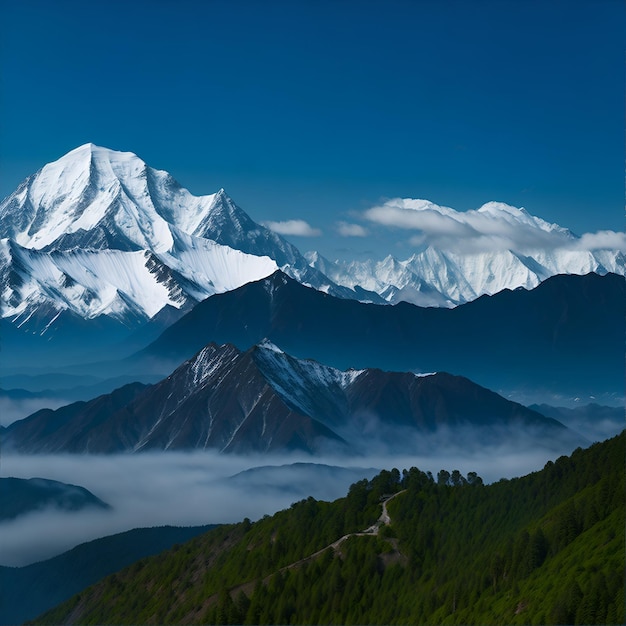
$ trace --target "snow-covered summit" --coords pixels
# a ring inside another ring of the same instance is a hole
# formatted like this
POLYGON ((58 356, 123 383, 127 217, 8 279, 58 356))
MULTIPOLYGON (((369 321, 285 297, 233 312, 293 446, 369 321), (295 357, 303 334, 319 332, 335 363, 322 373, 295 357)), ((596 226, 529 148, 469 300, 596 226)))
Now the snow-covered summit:
POLYGON ((4 240, 0 263, 0 277, 3 317, 11 317, 18 324, 45 310, 44 319, 66 310, 86 319, 106 315, 125 321, 150 319, 167 306, 182 310, 207 297, 267 276, 279 268, 306 285, 343 297, 357 297, 354 291, 334 284, 318 270, 311 268, 299 251, 279 235, 252 220, 222 189, 210 195, 194 196, 165 171, 151 168, 134 153, 116 151, 89 143, 75 149, 24 180, 12 194, 0 203, 0 240, 4 240))
POLYGON ((15 192, 0 204, 0 236, 11 238, 24 247, 38 249, 67 249, 75 247, 99 249, 110 248, 126 250, 150 249, 159 252, 170 250, 175 241, 174 229, 194 236, 200 223, 210 212, 217 198, 225 192, 195 198, 166 172, 151 168, 133 153, 116 151, 86 143, 46 166, 24 181, 15 192))
POLYGON ((44 167, 21 183, 17 190, 0 203, 2 316, 14 318, 17 324, 32 317, 35 311, 70 311, 85 319, 102 315, 137 320, 152 318, 166 305, 180 310, 210 295, 235 288, 273 273, 279 266, 263 249, 248 254, 239 248, 220 242, 229 230, 237 232, 239 225, 224 218, 226 205, 233 215, 235 205, 222 188, 215 194, 196 197, 180 185, 166 172, 151 168, 135 154, 84 144, 44 167), (215 234, 208 223, 219 223, 215 234))

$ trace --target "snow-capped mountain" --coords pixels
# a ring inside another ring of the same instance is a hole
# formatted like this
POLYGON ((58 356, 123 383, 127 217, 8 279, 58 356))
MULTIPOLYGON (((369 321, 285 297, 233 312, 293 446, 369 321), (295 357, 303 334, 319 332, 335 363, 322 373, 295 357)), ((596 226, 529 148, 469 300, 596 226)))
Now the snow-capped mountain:
POLYGON ((86 403, 76 403, 54 411, 43 410, 10 425, 4 432, 4 446, 26 452, 111 453, 125 451, 212 449, 222 452, 276 452, 299 450, 314 453, 329 449, 366 454, 384 444, 394 451, 410 451, 443 428, 456 444, 466 446, 469 432, 482 441, 517 438, 522 432, 536 444, 580 444, 582 439, 557 422, 481 387, 465 378, 444 373, 424 375, 370 369, 341 371, 311 360, 299 360, 287 354, 270 342, 265 341, 243 352, 231 345, 209 344, 154 386, 129 385, 86 403))
POLYGON ((213 294, 226 291, 268 275, 280 267, 299 281, 344 297, 356 297, 354 291, 334 285, 316 269, 311 268, 296 248, 273 232, 255 222, 230 199, 223 189, 212 195, 197 197, 182 187, 166 172, 150 168, 136 155, 86 144, 72 151, 23 181, 15 192, 0 203, 0 277, 2 293, 2 316, 14 318, 18 325, 30 318, 41 317, 44 328, 59 313, 66 310, 87 319, 105 315, 124 321, 151 319, 166 306, 182 310, 213 294))
POLYGON ((329 261, 316 252, 305 254, 311 266, 317 268, 338 284, 351 288, 356 285, 377 293, 389 303, 406 301, 422 306, 453 306, 473 300, 482 295, 520 287, 531 289, 549 277, 559 274, 615 273, 626 274, 626 261, 623 251, 607 249, 585 249, 579 237, 556 224, 551 224, 521 209, 499 202, 490 202, 474 211, 460 212, 423 200, 402 199, 389 208, 419 226, 437 231, 437 236, 426 238, 415 254, 403 261, 390 256, 381 261, 329 261), (459 233, 457 245, 451 233, 459 233))

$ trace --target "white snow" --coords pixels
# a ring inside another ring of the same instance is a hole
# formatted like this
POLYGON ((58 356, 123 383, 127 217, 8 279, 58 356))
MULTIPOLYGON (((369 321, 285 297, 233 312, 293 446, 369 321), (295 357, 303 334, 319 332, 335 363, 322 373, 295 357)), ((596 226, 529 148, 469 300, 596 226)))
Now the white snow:
MULTIPOLYGON (((315 407, 325 395, 331 395, 344 390, 360 376, 364 370, 352 370, 343 371, 324 365, 312 360, 303 360, 297 359, 287 354, 268 340, 264 340, 257 348, 255 359, 258 367, 277 393, 289 404, 310 415, 315 414, 315 407)), ((332 415, 327 417, 332 420, 332 415)))
MULTIPOLYGON (((165 172, 150 168, 136 155, 86 144, 45 166, 0 205, 0 228, 19 244, 17 270, 23 283, 15 289, 5 288, 2 294, 2 316, 16 316, 47 301, 57 310, 68 309, 86 318, 102 315, 122 316, 131 310, 149 318, 167 305, 179 307, 189 298, 197 301, 267 276, 279 268, 270 257, 248 254, 192 234, 224 192, 195 198, 165 172), (69 246, 62 243, 68 235, 73 237, 69 246), (115 249, 116 242, 125 242, 121 249, 115 249), (93 235, 98 228, 107 235, 93 235)), ((7 238, 1 253, 3 272, 13 263, 7 238)))

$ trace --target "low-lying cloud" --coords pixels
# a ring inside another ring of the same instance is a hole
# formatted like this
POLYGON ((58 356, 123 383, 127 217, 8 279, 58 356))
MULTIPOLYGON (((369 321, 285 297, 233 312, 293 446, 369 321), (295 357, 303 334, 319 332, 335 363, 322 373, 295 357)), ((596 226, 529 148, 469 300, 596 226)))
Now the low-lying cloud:
POLYGON ((293 236, 317 237, 322 235, 322 231, 309 225, 306 221, 299 219, 292 219, 294 220, 278 221, 267 221, 263 223, 264 226, 280 235, 293 236))
POLYGON ((521 440, 512 444, 493 446, 486 450, 484 446, 449 447, 442 445, 436 454, 425 452, 429 446, 421 446, 421 451, 393 453, 383 444, 376 453, 351 458, 335 455, 321 458, 298 455, 244 457, 203 452, 165 452, 100 456, 78 455, 2 455, 2 475, 26 478, 41 477, 83 486, 113 507, 110 511, 86 510, 79 512, 44 511, 30 514, 0 525, 0 565, 21 566, 59 554, 80 543, 133 528, 166 525, 184 526, 236 522, 248 517, 253 520, 285 508, 312 493, 316 498, 332 500, 346 493, 349 486, 363 473, 363 477, 371 476, 372 469, 408 468, 415 466, 435 474, 441 469, 459 469, 464 475, 475 470, 487 482, 520 475, 539 469, 549 460, 556 458, 561 452, 528 448, 521 440), (353 471, 333 471, 326 468, 299 468, 297 472, 289 464, 302 461, 343 467, 353 471), (268 465, 278 466, 271 470, 230 478, 243 470, 268 465))
POLYGON ((425 200, 395 198, 365 211, 363 215, 366 220, 379 225, 417 232, 408 239, 412 245, 419 246, 430 245, 440 249, 471 253, 500 250, 534 251, 538 250, 547 251, 562 249, 595 251, 608 249, 626 251, 626 234, 612 231, 600 231, 596 233, 587 233, 577 238, 567 230, 531 215, 524 210, 494 202, 484 205, 481 209, 462 212, 446 207, 441 207, 425 200))

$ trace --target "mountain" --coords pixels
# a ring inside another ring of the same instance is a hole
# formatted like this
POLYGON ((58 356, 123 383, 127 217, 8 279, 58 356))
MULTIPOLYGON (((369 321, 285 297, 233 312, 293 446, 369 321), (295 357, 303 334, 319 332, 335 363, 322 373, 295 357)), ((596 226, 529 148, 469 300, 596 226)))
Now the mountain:
POLYGON ((527 389, 535 397, 557 394, 575 397, 610 395, 622 398, 624 376, 623 341, 626 329, 626 288, 624 277, 615 275, 560 275, 548 279, 532 290, 503 291, 451 309, 419 307, 406 303, 388 307, 339 299, 305 287, 279 272, 267 278, 207 299, 169 328, 151 345, 124 365, 141 372, 157 360, 161 367, 187 359, 209 341, 230 342, 245 350, 266 337, 295 357, 314 359, 341 369, 375 367, 389 370, 422 372, 447 371, 464 376, 488 388, 517 393, 527 389))
POLYGON ((624 451, 625 433, 610 440, 547 463, 543 469, 523 477, 484 485, 475 473, 440 471, 437 476, 416 469, 384 471, 372 479, 354 483, 344 498, 330 503, 307 498, 272 516, 214 529, 180 547, 119 571, 35 620, 40 624, 73 623, 332 624, 623 624, 624 611, 624 451))
POLYGON ((252 490, 256 493, 260 493, 269 498, 276 496, 283 496, 287 493, 295 499, 310 497, 327 500, 335 499, 342 496, 352 483, 365 478, 370 479, 377 474, 380 470, 372 468, 331 466, 326 464, 297 462, 278 466, 261 466, 248 469, 227 478, 227 484, 248 493, 252 490))
POLYGON ((56 508, 69 511, 74 511, 89 507, 95 507, 106 509, 111 507, 87 490, 79 486, 62 483, 57 481, 40 478, 23 479, 3 476, 0 480, 0 521, 12 520, 22 515, 47 508, 56 508))
POLYGON ((145 389, 145 385, 138 383, 132 383, 89 401, 79 401, 55 410, 42 409, 23 419, 14 422, 6 428, 3 434, 3 446, 5 451, 14 447, 21 452, 29 452, 52 453, 64 450, 68 451, 97 452, 100 443, 85 436, 86 430, 103 421, 123 407, 145 389))
POLYGON ((355 291, 335 285, 310 265, 297 249, 278 235, 256 223, 229 198, 223 189, 211 195, 196 197, 180 186, 167 172, 153 169, 133 154, 86 144, 72 151, 23 181, 15 191, 0 203, 0 279, 2 295, 2 316, 21 328, 50 334, 63 312, 89 320, 106 317, 132 327, 146 322, 165 309, 185 311, 207 296, 232 289, 269 274, 280 267, 299 280, 342 297, 356 297, 355 291))
POLYGON ((555 419, 584 436, 591 441, 601 441, 615 435, 625 428, 625 416, 624 405, 618 406, 603 406, 596 403, 591 403, 583 406, 567 407, 556 407, 545 404, 533 405, 528 407, 546 416, 555 419))
POLYGON ((130 385, 86 403, 80 402, 52 411, 40 411, 7 427, 4 437, 4 447, 24 453, 59 452, 86 453, 109 453, 126 451, 212 449, 222 452, 279 452, 299 450, 311 453, 335 450, 344 453, 371 453, 375 451, 429 451, 435 437, 443 437, 447 445, 469 447, 509 441, 523 438, 535 444, 571 448, 585 441, 554 421, 460 377, 438 372, 427 376, 369 369, 342 371, 315 362, 295 359, 267 341, 242 353, 232 345, 209 344, 162 381, 152 386, 130 385))
POLYGON ((19 568, 0 566, 0 624, 21 624, 60 603, 106 576, 142 559, 171 548, 211 529, 214 526, 184 527, 166 527, 136 529, 84 543, 62 554, 50 559, 19 568))
POLYGON ((403 220, 422 226, 425 231, 437 224, 442 228, 439 238, 428 244, 416 245, 416 252, 408 259, 400 261, 390 255, 381 261, 329 261, 316 252, 307 253, 308 262, 338 284, 353 288, 357 285, 378 294, 389 303, 405 301, 421 306, 452 306, 471 301, 482 295, 520 287, 530 290, 549 277, 559 274, 616 273, 626 275, 626 258, 623 251, 599 247, 589 248, 581 238, 556 224, 551 224, 521 209, 499 202, 489 202, 476 210, 461 212, 425 200, 397 199, 388 203, 383 209, 402 214, 403 220), (441 235, 452 228, 457 232, 463 232, 468 236, 457 239, 441 235))
MULTIPOLYGON (((2 377, 2 383, 6 384, 14 380, 20 380, 25 382, 27 386, 37 386, 37 380, 43 381, 47 380, 52 384, 37 391, 33 391, 23 388, 0 389, 0 423, 6 425, 16 420, 21 419, 41 409, 55 409, 79 400, 89 400, 99 395, 111 392, 121 386, 135 382, 140 382, 146 384, 157 382, 161 378, 147 375, 122 376, 101 380, 96 379, 90 384, 55 387, 54 382, 63 380, 63 376, 35 376, 12 376, 2 377)), ((75 380, 79 381, 82 379, 89 380, 93 377, 82 377, 76 376, 75 380)), ((68 376, 65 380, 71 381, 72 377, 68 376)))

